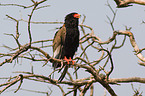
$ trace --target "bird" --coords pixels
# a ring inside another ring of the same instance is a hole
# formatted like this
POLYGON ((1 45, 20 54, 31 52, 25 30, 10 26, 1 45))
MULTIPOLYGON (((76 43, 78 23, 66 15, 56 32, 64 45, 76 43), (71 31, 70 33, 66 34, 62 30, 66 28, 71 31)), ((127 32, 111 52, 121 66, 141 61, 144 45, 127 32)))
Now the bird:
MULTIPOLYGON (((58 80, 60 82, 62 81, 65 76, 68 69, 70 67, 70 61, 72 62, 71 64, 73 64, 76 62, 72 60, 74 55, 77 50, 79 46, 79 34, 80 36, 79 27, 78 29, 80 14, 76 13, 77 12, 73 12, 71 13, 67 15, 66 15, 63 26, 55 33, 53 41, 53 57, 57 59, 62 59, 66 61, 67 63, 68 64, 63 64, 62 66, 62 64, 57 62, 53 62, 52 67, 54 67, 54 69, 58 68, 59 67, 63 67, 60 69, 65 68, 64 69, 61 75, 58 80)), ((60 72, 62 70, 58 71, 60 72)))

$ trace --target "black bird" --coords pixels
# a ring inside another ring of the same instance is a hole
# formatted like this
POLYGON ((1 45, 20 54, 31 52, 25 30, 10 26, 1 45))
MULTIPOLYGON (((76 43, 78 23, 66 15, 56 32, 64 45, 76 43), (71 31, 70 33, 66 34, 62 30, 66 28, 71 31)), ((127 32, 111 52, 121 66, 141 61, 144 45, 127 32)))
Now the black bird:
MULTIPOLYGON (((55 34, 53 42, 53 57, 58 59, 62 59, 68 62, 66 63, 68 64, 63 65, 64 69, 63 72, 58 80, 60 82, 62 81, 65 76, 68 69, 70 65, 69 64, 70 60, 71 61, 73 65, 74 64, 74 60, 73 62, 72 59, 75 53, 76 52, 79 45, 79 31, 78 27, 80 15, 77 13, 72 13, 68 14, 65 18, 65 22, 64 24, 55 34)), ((52 66, 54 67, 54 69, 62 66, 60 65, 62 64, 55 62, 54 62, 52 66)))

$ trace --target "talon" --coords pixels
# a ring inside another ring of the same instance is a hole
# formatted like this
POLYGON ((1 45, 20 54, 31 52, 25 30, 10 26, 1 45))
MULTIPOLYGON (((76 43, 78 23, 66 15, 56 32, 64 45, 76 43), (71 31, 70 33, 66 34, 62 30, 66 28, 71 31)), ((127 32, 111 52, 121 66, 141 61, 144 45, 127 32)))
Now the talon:
POLYGON ((70 57, 68 60, 66 56, 65 55, 63 60, 67 61, 67 64, 69 64, 70 60, 71 62, 70 57))
POLYGON ((72 65, 74 65, 75 61, 72 60, 71 57, 69 57, 69 60, 72 61, 72 65))
POLYGON ((68 60, 71 61, 72 61, 71 57, 70 56, 68 60))
POLYGON ((69 63, 71 60, 72 64, 73 66, 75 62, 75 61, 72 60, 70 56, 68 60, 66 56, 65 55, 63 60, 67 61, 67 64, 71 64, 69 63))
POLYGON ((75 61, 72 60, 72 65, 74 65, 75 61))

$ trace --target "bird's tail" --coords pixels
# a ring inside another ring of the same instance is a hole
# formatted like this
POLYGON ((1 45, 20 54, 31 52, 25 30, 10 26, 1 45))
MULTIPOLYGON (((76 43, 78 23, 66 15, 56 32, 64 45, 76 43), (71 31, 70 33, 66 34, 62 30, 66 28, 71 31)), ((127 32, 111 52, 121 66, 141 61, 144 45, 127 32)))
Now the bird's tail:
POLYGON ((60 82, 63 80, 66 74, 69 67, 69 65, 65 65, 64 67, 65 67, 62 74, 61 75, 58 80, 60 82))

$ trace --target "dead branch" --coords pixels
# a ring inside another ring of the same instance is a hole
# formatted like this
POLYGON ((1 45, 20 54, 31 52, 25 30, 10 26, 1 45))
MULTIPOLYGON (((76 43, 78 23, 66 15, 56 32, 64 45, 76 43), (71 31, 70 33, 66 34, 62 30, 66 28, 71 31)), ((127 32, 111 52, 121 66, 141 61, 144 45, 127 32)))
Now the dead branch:
POLYGON ((116 3, 118 8, 126 7, 133 6, 130 4, 134 4, 145 5, 145 1, 143 0, 114 0, 116 3))
POLYGON ((134 52, 139 53, 135 55, 142 61, 145 62, 145 60, 144 56, 140 53, 137 52, 139 52, 139 48, 137 44, 136 43, 133 33, 129 32, 131 31, 126 31, 118 30, 120 31, 115 31, 115 33, 117 33, 119 35, 125 35, 129 37, 130 41, 131 44, 134 49, 134 52))
POLYGON ((119 78, 113 79, 109 79, 109 83, 113 84, 114 83, 127 83, 136 82, 141 83, 145 83, 145 78, 135 77, 130 77, 128 78, 119 78))
MULTIPOLYGON (((78 61, 72 66, 75 67, 75 80, 73 75, 69 72, 67 72, 67 76, 70 77, 61 82, 58 82, 58 80, 51 77, 55 72, 59 70, 59 69, 52 71, 48 76, 36 74, 34 74, 33 67, 32 65, 31 72, 19 71, 13 73, 18 73, 20 74, 12 77, 10 77, 0 78, 1 79, 7 79, 6 83, 0 84, 0 87, 4 87, 0 90, 0 93, 2 93, 13 85, 20 81, 20 83, 17 88, 14 92, 16 92, 22 89, 21 86, 23 82, 24 79, 30 80, 43 83, 47 83, 58 87, 62 93, 63 96, 65 96, 71 93, 75 96, 77 95, 77 91, 80 91, 80 96, 84 96, 89 89, 90 89, 90 96, 93 96, 94 91, 94 87, 93 84, 98 82, 99 83, 113 96, 118 96, 115 94, 117 94, 114 90, 110 85, 118 85, 118 83, 130 83, 132 82, 145 83, 145 78, 138 77, 120 78, 109 78, 110 74, 112 73, 114 68, 112 55, 111 55, 113 50, 121 48, 124 44, 126 40, 126 37, 129 37, 132 46, 136 55, 141 61, 139 61, 139 64, 145 66, 145 59, 141 52, 145 49, 145 48, 141 49, 140 50, 138 46, 136 43, 134 36, 130 31, 126 29, 125 31, 120 30, 116 32, 113 23, 114 25, 115 18, 117 13, 112 8, 109 4, 107 4, 114 16, 111 20, 109 16, 107 16, 107 17, 111 26, 111 27, 114 32, 112 33, 112 37, 105 41, 102 41, 99 37, 94 34, 94 32, 93 28, 89 26, 84 24, 86 17, 85 15, 80 25, 81 31, 83 35, 80 39, 80 50, 79 56, 77 53, 74 59, 78 61), (87 50, 87 49, 92 48, 94 48, 98 53, 99 49, 102 52, 99 58, 99 59, 90 60, 87 50), (78 78, 78 76, 77 72, 79 68, 85 70, 84 74, 88 73, 91 74, 87 77, 83 78, 78 78), (117 46, 117 36, 121 36, 119 35, 124 35, 124 39, 122 41, 121 45, 117 46), (103 67, 102 67, 98 69, 96 68, 99 67, 99 62, 104 61, 102 60, 107 59, 103 67), (113 43, 113 45, 109 51, 107 48, 104 48, 104 45, 110 44, 113 43), (110 70, 105 70, 109 60, 110 58, 111 65, 110 70), (69 91, 65 92, 65 91, 61 85, 70 86, 69 91), (106 73, 105 75, 99 72, 103 71, 106 73), (85 30, 86 28, 89 29, 89 32, 85 30), (104 53, 107 52, 107 54, 104 53)), ((54 62, 62 63, 66 64, 66 62, 62 60, 58 59, 52 58, 50 53, 45 52, 47 51, 42 50, 47 47, 51 47, 53 39, 34 41, 32 41, 31 23, 32 24, 62 24, 65 22, 46 22, 32 21, 32 18, 34 14, 35 10, 47 7, 49 7, 49 5, 38 6, 48 0, 42 0, 38 2, 34 0, 29 0, 34 4, 27 6, 16 4, 0 4, 0 6, 15 6, 24 8, 32 8, 30 14, 27 21, 22 18, 19 20, 15 18, 8 15, 6 15, 7 17, 15 22, 16 22, 16 35, 12 34, 5 34, 13 37, 17 44, 17 48, 12 48, 4 44, 4 48, 8 48, 11 53, 0 53, 0 58, 5 58, 10 57, 7 59, 3 60, 0 64, 1 68, 3 64, 7 63, 11 63, 16 59, 23 58, 21 59, 26 59, 32 61, 36 61, 43 62, 42 66, 44 66, 49 62, 53 63, 54 62), (27 28, 28 32, 29 42, 23 45, 19 42, 20 35, 19 26, 19 22, 27 22, 27 28), (44 45, 44 42, 50 43, 48 45, 44 45), (39 46, 35 46, 35 44, 39 44, 39 46), (38 53, 33 53, 36 52, 38 53)), ((143 0, 114 0, 118 6, 119 7, 128 7, 132 3, 145 5, 143 0), (141 1, 143 2, 138 2, 141 1)), ((40 92, 41 93, 47 94, 48 96, 48 92, 40 92)), ((40 91, 32 91, 38 93, 40 91)))

